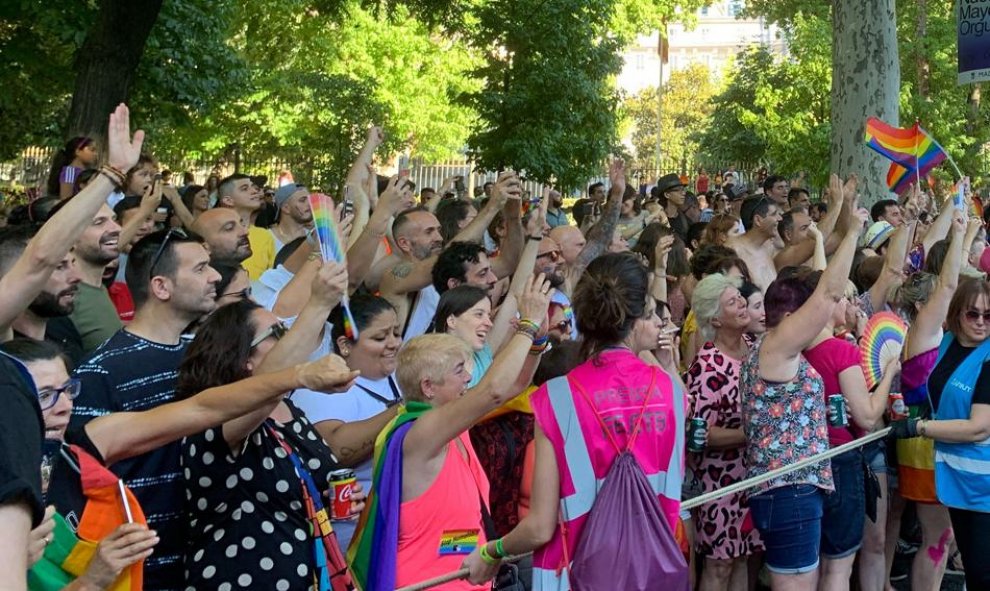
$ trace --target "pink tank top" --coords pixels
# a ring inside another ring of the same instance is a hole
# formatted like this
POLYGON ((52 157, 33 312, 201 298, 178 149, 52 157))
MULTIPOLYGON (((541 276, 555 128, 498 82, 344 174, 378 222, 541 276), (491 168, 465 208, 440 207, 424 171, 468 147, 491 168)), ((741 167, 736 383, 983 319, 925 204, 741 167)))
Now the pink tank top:
MULTIPOLYGON (((454 441, 449 442, 442 468, 434 481, 421 496, 401 503, 397 563, 397 587, 406 586, 460 569, 463 561, 478 544, 486 542, 479 501, 479 488, 486 504, 489 500, 489 482, 475 454, 467 432, 457 437, 467 452, 466 460, 454 441)), ((463 579, 433 588, 454 591, 483 591, 491 585, 473 585, 463 579)))

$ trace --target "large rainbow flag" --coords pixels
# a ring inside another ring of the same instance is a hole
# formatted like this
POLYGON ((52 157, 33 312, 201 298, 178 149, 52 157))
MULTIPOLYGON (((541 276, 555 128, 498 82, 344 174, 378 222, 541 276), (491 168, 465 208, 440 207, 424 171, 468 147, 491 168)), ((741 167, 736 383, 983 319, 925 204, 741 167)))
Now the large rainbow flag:
POLYGON ((356 531, 348 550, 347 556, 355 586, 362 591, 393 591, 395 587, 402 480, 402 444, 414 421, 432 408, 429 404, 413 401, 409 401, 399 407, 399 414, 380 432, 375 445, 373 475, 373 483, 356 531))
POLYGON ((899 128, 891 126, 875 117, 871 117, 866 121, 865 140, 869 147, 892 161, 887 177, 888 188, 897 193, 903 193, 913 180, 927 176, 930 171, 947 159, 947 153, 917 122, 910 128, 899 128))

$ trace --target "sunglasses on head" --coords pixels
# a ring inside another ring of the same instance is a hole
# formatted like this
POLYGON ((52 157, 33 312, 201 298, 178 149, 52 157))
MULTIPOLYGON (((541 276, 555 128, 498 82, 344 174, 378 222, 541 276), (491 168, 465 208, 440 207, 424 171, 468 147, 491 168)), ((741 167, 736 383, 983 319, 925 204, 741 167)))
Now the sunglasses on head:
POLYGON ((186 238, 188 237, 185 231, 180 228, 176 227, 170 229, 166 234, 162 242, 156 251, 149 268, 149 279, 155 277, 154 270, 162 256, 169 241, 173 235, 177 235, 182 238, 186 238))
POLYGON ((990 323, 990 310, 986 311, 982 311, 974 309, 970 309, 965 312, 965 317, 971 321, 975 321, 981 318, 986 323, 990 323))
POLYGON ((256 348, 261 343, 270 337, 275 338, 276 341, 280 340, 289 330, 283 322, 279 321, 269 327, 259 335, 251 342, 250 347, 252 349, 256 348))
POLYGON ((64 385, 58 388, 47 388, 38 391, 38 397, 39 405, 42 410, 50 409, 56 405, 60 395, 64 394, 71 400, 75 400, 81 391, 81 381, 73 378, 67 381, 64 385))

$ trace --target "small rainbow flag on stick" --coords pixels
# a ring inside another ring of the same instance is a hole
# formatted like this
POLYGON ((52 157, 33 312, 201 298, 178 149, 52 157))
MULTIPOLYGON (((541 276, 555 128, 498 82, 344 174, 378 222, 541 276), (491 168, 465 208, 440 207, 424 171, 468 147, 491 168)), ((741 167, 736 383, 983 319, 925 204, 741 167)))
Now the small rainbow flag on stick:
POLYGON ((891 126, 875 117, 869 117, 865 127, 865 139, 867 146, 892 161, 887 177, 887 183, 890 190, 900 194, 909 188, 912 181, 920 182, 921 177, 926 177, 937 166, 948 159, 961 177, 958 169, 947 153, 917 122, 911 128, 899 128, 891 126))
MULTIPOLYGON (((320 246, 323 261, 332 261, 342 264, 346 263, 346 250, 340 233, 333 201, 328 195, 321 193, 311 193, 309 199, 314 221, 314 232, 320 246)), ((358 340, 358 330, 349 307, 349 299, 345 291, 342 301, 344 316, 344 330, 347 337, 352 340, 358 340)))

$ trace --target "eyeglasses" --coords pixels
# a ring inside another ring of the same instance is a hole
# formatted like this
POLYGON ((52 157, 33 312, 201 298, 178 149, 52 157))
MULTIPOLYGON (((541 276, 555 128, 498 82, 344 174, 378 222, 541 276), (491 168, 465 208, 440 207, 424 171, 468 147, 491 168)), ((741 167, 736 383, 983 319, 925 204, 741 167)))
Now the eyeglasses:
POLYGON ((253 349, 265 340, 271 337, 275 338, 276 341, 280 340, 288 331, 288 329, 284 323, 280 321, 272 325, 255 338, 250 344, 250 348, 253 349))
POLYGON ((990 310, 983 311, 972 309, 965 312, 965 317, 969 320, 974 322, 982 318, 983 322, 990 323, 990 310))
POLYGON ((552 262, 556 262, 560 259, 561 255, 561 251, 557 250, 553 250, 555 251, 551 251, 537 255, 537 258, 549 257, 552 262))
POLYGON ((149 279, 154 278, 154 269, 159 262, 169 241, 173 235, 177 235, 184 239, 189 237, 181 228, 176 227, 170 229, 166 234, 161 244, 158 248, 152 260, 149 270, 149 279))
POLYGON ((244 300, 250 298, 252 294, 252 289, 250 286, 242 290, 234 292, 230 292, 224 293, 217 297, 217 299, 224 297, 236 297, 239 299, 244 300))
POLYGON ((38 395, 39 405, 42 410, 47 410, 53 407, 57 404, 60 395, 64 394, 71 400, 75 400, 81 391, 81 381, 73 378, 68 380, 64 385, 58 388, 47 388, 38 391, 38 395))

